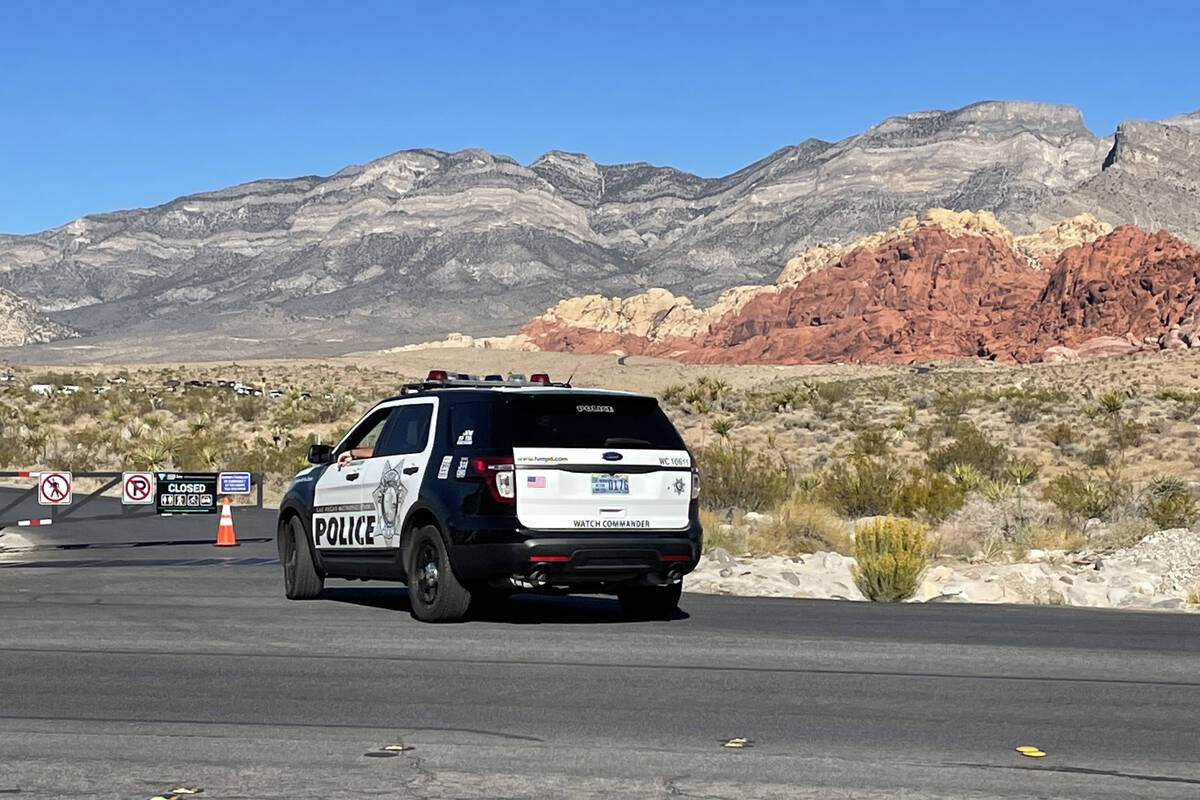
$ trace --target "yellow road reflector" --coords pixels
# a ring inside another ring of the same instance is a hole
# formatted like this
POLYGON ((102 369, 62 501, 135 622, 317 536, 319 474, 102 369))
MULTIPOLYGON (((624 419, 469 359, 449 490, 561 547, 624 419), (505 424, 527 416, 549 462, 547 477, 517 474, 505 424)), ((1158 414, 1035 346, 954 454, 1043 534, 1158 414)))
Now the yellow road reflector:
POLYGON ((413 747, 408 745, 402 744, 391 744, 381 748, 386 751, 391 751, 402 752, 407 751, 413 749, 413 747))
POLYGON ((181 787, 179 788, 175 788, 171 790, 171 794, 184 795, 189 795, 201 793, 203 789, 196 787, 181 787))
POLYGON ((1023 753, 1032 752, 1039 752, 1041 749, 1035 746, 1019 746, 1015 748, 1017 752, 1023 753))
POLYGON ((1022 751, 1021 754, 1026 757, 1037 758, 1044 757, 1047 755, 1044 751, 1038 750, 1034 750, 1032 751, 1022 751))
POLYGON ((724 743, 723 746, 729 748, 743 748, 747 746, 749 740, 744 737, 735 737, 724 743))

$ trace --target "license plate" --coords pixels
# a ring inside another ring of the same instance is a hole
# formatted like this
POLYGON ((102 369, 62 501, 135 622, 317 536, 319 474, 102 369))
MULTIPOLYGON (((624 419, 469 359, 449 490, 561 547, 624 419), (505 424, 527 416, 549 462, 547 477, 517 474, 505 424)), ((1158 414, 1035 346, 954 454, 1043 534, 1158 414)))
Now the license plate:
POLYGON ((596 495, 629 495, 629 475, 609 475, 593 474, 591 480, 591 494, 596 495))

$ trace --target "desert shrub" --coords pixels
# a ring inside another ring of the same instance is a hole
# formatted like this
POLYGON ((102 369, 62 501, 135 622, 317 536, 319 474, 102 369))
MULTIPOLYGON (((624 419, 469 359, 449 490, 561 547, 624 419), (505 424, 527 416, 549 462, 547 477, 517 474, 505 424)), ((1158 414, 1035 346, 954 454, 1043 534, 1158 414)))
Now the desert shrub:
POLYGON ((765 520, 755 527, 749 538, 750 549, 755 552, 789 555, 814 552, 820 550, 830 550, 849 555, 853 550, 848 526, 828 507, 808 500, 804 494, 798 492, 793 494, 773 512, 769 520, 765 520))
POLYGON ((263 403, 259 400, 250 396, 243 396, 236 401, 235 408, 237 416, 244 421, 253 421, 258 417, 263 407, 263 403))
POLYGON ((1028 396, 1022 396, 1014 399, 1010 402, 1007 410, 1010 421, 1014 424, 1026 424, 1035 421, 1044 411, 1044 406, 1039 400, 1028 396))
POLYGON ((686 386, 682 384, 672 384, 663 389, 659 396, 665 403, 675 403, 679 401, 686 390, 686 386))
POLYGON ((949 472, 951 479, 965 492, 970 492, 976 490, 984 483, 984 476, 975 466, 968 464, 956 464, 951 465, 949 472))
POLYGON ((1028 529, 1025 533, 1022 543, 1024 547, 1046 550, 1061 550, 1069 552, 1078 552, 1087 546, 1088 540, 1078 528, 1055 525, 1039 525, 1028 529))
POLYGON ((1112 477, 1102 480, 1090 480, 1073 473, 1058 475, 1043 488, 1042 497, 1070 517, 1080 521, 1092 518, 1110 521, 1118 517, 1122 507, 1128 501, 1129 487, 1124 482, 1112 477))
POLYGON ((727 438, 734 426, 734 422, 733 418, 726 417, 713 420, 710 425, 710 430, 715 434, 723 438, 727 438))
POLYGON ((980 430, 970 423, 960 423, 955 429, 953 440, 948 444, 929 453, 927 462, 931 468, 943 472, 954 464, 971 465, 988 477, 997 478, 1004 474, 1008 467, 1010 458, 1006 448, 1001 444, 991 442, 980 430))
POLYGON ((1133 420, 1118 417, 1113 419, 1109 432, 1109 442, 1111 446, 1122 452, 1130 448, 1139 446, 1144 438, 1145 426, 1133 420))
POLYGON ((830 404, 836 404, 844 401, 853 396, 854 392, 852 385, 848 382, 838 381, 817 384, 815 390, 816 397, 830 404))
POLYGON ((839 462, 830 467, 824 475, 818 493, 821 498, 839 513, 848 517, 876 516, 889 513, 904 485, 904 475, 899 467, 885 460, 864 458, 859 457, 839 462))
POLYGON ((731 553, 740 554, 746 551, 746 543, 744 537, 738 535, 733 527, 723 523, 717 515, 706 509, 701 509, 699 515, 704 537, 704 551, 708 552, 719 547, 731 553))
POLYGON ((1125 395, 1118 391, 1109 391, 1101 396, 1098 403, 1098 411, 1103 414, 1108 415, 1115 415, 1122 411, 1125 405, 1126 399, 1125 395))
POLYGON ((763 511, 778 505, 788 494, 786 471, 780 463, 764 453, 755 451, 743 446, 714 444, 696 450, 695 456, 702 483, 701 505, 708 509, 734 507, 746 510, 763 511))
POLYGON ((1053 445, 1061 450, 1074 443, 1077 438, 1077 433, 1074 427, 1068 422, 1064 421, 1060 421, 1045 430, 1046 439, 1053 445))
POLYGON ((1025 540, 1021 532, 1041 528, 1052 527, 1061 516, 1051 504, 1032 498, 1025 498, 1020 502, 1011 494, 996 501, 989 500, 978 494, 969 495, 962 507, 949 516, 936 530, 937 552, 950 555, 971 556, 1025 540))
POLYGON ((1085 466, 1096 468, 1101 468, 1109 466, 1112 462, 1112 457, 1109 448, 1105 445, 1097 445, 1083 452, 1081 459, 1085 466))
POLYGON ((976 399, 975 395, 969 392, 955 392, 947 390, 940 390, 934 400, 933 405, 935 412, 947 422, 952 423, 957 422, 969 409, 971 405, 976 399))
POLYGON ((1161 478, 1154 481, 1147 487, 1145 505, 1145 515, 1160 529, 1191 526, 1200 516, 1200 510, 1183 481, 1173 478, 1161 478))
POLYGON ((912 468, 909 472, 908 478, 899 491, 889 511, 908 517, 918 517, 925 521, 933 523, 940 522, 963 505, 966 492, 947 474, 927 469, 912 468))
POLYGON ((884 456, 890 449, 890 443, 888 435, 880 428, 873 426, 862 428, 855 436, 852 446, 853 454, 863 456, 884 456))
POLYGON ((1090 543, 1093 548, 1103 551, 1110 551, 1132 547, 1149 535, 1159 529, 1150 519, 1138 517, 1128 517, 1099 528, 1095 534, 1090 537, 1090 543))
POLYGON ((869 600, 881 602, 897 602, 909 598, 916 592, 930 557, 930 549, 926 526, 904 518, 889 517, 864 522, 856 527, 854 552, 857 564, 852 567, 852 576, 857 587, 869 600))

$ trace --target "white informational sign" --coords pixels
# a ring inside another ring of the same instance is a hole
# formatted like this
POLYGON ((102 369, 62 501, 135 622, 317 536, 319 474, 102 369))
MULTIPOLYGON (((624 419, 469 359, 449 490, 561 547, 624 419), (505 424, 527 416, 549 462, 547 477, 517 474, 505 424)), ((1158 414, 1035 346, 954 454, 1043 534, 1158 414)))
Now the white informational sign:
POLYGON ((72 500, 72 477, 70 472, 60 472, 51 471, 39 473, 38 500, 39 504, 53 506, 70 504, 72 500))
POLYGON ((122 478, 122 492, 121 503, 127 505, 151 505, 155 503, 154 492, 154 474, 149 472, 124 472, 122 478))

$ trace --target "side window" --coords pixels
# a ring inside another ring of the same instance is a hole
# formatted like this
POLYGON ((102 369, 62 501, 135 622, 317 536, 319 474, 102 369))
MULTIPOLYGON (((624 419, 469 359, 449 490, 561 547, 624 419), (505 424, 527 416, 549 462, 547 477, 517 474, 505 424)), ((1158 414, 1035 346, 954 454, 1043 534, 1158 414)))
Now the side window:
POLYGON ((385 408, 372 413, 353 429, 337 452, 339 453, 356 448, 374 448, 393 409, 385 408))
POLYGON ((492 420, 491 416, 492 404, 489 400, 455 403, 450 410, 446 445, 458 449, 484 449, 491 446, 492 420))
POLYGON ((433 408, 432 404, 422 403, 399 406, 391 409, 392 413, 382 437, 375 446, 373 457, 420 453, 425 449, 428 440, 433 408))

